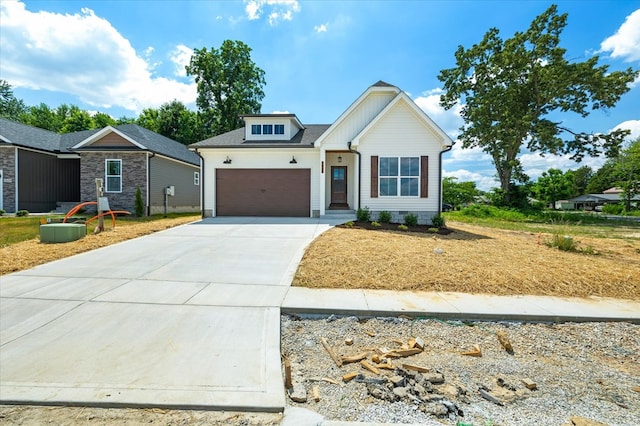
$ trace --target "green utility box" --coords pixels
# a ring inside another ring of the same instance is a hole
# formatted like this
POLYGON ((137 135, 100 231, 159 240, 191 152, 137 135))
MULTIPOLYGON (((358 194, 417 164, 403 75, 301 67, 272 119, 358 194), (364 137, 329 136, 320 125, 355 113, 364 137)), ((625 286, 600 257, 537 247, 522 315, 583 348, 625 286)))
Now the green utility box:
POLYGON ((59 243, 75 241, 82 238, 86 235, 86 224, 68 223, 54 223, 48 224, 40 225, 40 241, 44 243, 59 243))

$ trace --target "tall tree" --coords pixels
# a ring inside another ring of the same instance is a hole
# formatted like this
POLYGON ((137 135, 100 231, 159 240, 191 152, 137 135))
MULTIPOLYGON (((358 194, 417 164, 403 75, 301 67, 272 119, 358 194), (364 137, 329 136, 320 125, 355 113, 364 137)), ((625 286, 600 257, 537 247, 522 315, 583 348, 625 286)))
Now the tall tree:
POLYGON ((14 96, 12 87, 6 80, 0 79, 0 117, 1 117, 15 121, 20 121, 20 116, 27 111, 27 107, 21 99, 18 99, 14 96))
POLYGON ((536 183, 532 186, 532 191, 539 200, 551 205, 554 210, 556 207, 556 202, 561 199, 570 197, 573 194, 575 182, 574 177, 574 173, 570 170, 564 173, 558 169, 550 168, 539 177, 536 183))
POLYGON ((136 124, 154 132, 159 133, 158 115, 159 113, 157 109, 151 108, 144 108, 136 120, 136 124))
POLYGON ((216 135, 236 129, 243 125, 239 115, 260 113, 261 101, 264 97, 263 86, 265 85, 264 72, 252 61, 250 53, 252 48, 240 41, 224 40, 220 49, 210 48, 195 49, 189 64, 186 68, 187 74, 195 77, 198 94, 196 102, 201 114, 201 120, 204 127, 205 137, 216 135))
POLYGON ((511 185, 526 180, 518 155, 524 146, 529 151, 544 154, 569 154, 579 162, 584 156, 604 153, 609 156, 615 156, 627 131, 615 130, 608 134, 589 134, 572 130, 551 119, 555 113, 574 112, 585 118, 593 110, 613 107, 629 88, 629 84, 638 76, 638 72, 631 69, 610 72, 607 65, 597 66, 599 58, 595 56, 583 62, 570 62, 565 57, 566 50, 560 47, 560 36, 567 23, 567 14, 558 15, 557 6, 553 5, 534 20, 527 31, 515 33, 512 38, 502 41, 496 28, 490 29, 479 44, 474 45, 469 49, 459 46, 455 54, 456 67, 442 70, 438 77, 443 83, 445 93, 441 97, 440 104, 448 109, 461 101, 464 123, 459 137, 465 148, 479 147, 491 156, 501 183, 501 188, 508 204, 511 185), (569 135, 569 140, 562 140, 565 134, 569 135))
POLYGON ((102 112, 98 112, 92 117, 93 121, 93 128, 100 129, 109 126, 116 126, 116 120, 111 117, 111 116, 107 114, 102 112))
POLYGON ((577 196, 585 194, 587 188, 594 173, 591 167, 587 166, 581 166, 581 167, 573 171, 574 179, 574 185, 573 192, 572 196, 577 196))
POLYGON ((640 138, 637 138, 628 148, 624 149, 616 160, 615 172, 616 180, 616 186, 623 190, 622 196, 625 203, 625 211, 631 211, 631 199, 640 193, 640 138))
POLYGON ((52 110, 49 106, 41 102, 39 105, 29 107, 27 111, 20 116, 20 121, 25 124, 55 132, 59 132, 62 126, 62 123, 59 119, 56 113, 56 110, 52 110))
POLYGON ((187 109, 185 105, 177 100, 173 100, 172 102, 166 103, 161 106, 158 112, 157 121, 158 128, 157 132, 163 135, 186 145, 205 139, 199 129, 198 116, 194 111, 187 109))
POLYGON ((92 118, 87 111, 83 110, 73 104, 70 108, 70 112, 68 116, 65 120, 60 131, 62 133, 69 133, 78 131, 87 130, 94 128, 94 123, 92 118))
POLYGON ((586 193, 596 194, 602 192, 615 186, 617 178, 615 174, 615 159, 610 159, 594 173, 586 188, 586 193))

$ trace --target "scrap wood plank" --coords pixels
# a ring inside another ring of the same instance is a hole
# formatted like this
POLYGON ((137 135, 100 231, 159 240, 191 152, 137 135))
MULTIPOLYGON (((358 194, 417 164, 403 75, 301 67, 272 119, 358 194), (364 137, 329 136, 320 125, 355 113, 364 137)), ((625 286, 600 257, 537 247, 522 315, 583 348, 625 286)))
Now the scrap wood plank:
POLYGON ((312 392, 313 398, 315 402, 319 402, 320 401, 319 388, 316 384, 312 388, 312 392))
POLYGON ((342 356, 342 363, 345 364, 349 363, 358 362, 362 360, 367 358, 368 354, 367 352, 362 352, 362 353, 354 355, 348 356, 342 356))
POLYGON ((482 397, 500 406, 503 406, 504 404, 501 400, 496 397, 488 392, 488 391, 482 388, 479 388, 478 390, 482 397))
POLYGON ((329 345, 325 338, 321 336, 320 340, 322 344, 325 349, 329 354, 338 367, 342 367, 342 358, 337 355, 329 345))
POLYGON ((291 368, 291 364, 290 360, 286 357, 284 357, 285 382, 285 387, 286 389, 290 389, 293 387, 292 383, 291 368))
POLYGON ((383 355, 386 357, 406 357, 414 355, 422 352, 422 350, 417 348, 413 348, 409 349, 396 349, 388 352, 383 355))
POLYGON ((376 363, 375 367, 380 369, 395 370, 395 366, 392 363, 388 362, 386 363, 376 363))
POLYGON ((496 333, 499 341, 502 346, 509 354, 513 354, 514 352, 512 345, 506 333, 507 332, 505 332, 501 330, 496 333))
POLYGON ((428 368, 410 364, 402 364, 402 367, 407 370, 410 370, 418 372, 423 373, 429 372, 431 370, 428 368))
POLYGON ((377 375, 381 374, 381 371, 377 368, 372 365, 365 360, 363 360, 359 363, 361 363, 362 367, 377 375))
POLYGON ((358 374, 357 372, 351 372, 342 376, 342 380, 345 382, 348 382, 355 378, 358 374))
POLYGON ((463 355, 477 357, 481 357, 482 355, 481 349, 480 348, 477 344, 473 346, 473 349, 466 351, 461 352, 460 354, 463 355))
POLYGON ((537 388, 537 384, 530 379, 528 378, 523 378, 522 381, 526 388, 530 390, 536 390, 537 388))

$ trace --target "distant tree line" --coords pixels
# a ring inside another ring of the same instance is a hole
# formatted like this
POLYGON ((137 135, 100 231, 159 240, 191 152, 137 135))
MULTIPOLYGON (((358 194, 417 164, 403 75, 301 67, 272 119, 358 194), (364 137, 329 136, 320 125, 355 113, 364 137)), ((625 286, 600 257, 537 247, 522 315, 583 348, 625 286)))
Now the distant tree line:
POLYGON ((158 108, 144 108, 137 118, 123 117, 116 119, 103 112, 91 113, 74 105, 63 104, 54 108, 42 103, 35 106, 27 106, 24 101, 15 97, 11 86, 6 80, 0 80, 0 116, 12 120, 58 133, 67 133, 133 123, 187 145, 243 126, 239 115, 260 113, 262 100, 264 96, 263 88, 265 84, 264 73, 251 59, 249 46, 240 41, 225 40, 219 49, 211 48, 195 49, 190 62, 186 67, 187 74, 194 77, 198 92, 196 103, 198 110, 193 112, 177 99, 163 104, 158 108))

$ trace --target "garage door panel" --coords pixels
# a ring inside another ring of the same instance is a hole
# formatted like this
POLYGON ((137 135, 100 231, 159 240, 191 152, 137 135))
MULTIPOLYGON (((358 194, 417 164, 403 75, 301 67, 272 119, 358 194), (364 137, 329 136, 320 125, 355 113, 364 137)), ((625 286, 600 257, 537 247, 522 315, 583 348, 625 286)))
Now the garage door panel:
POLYGON ((287 216, 310 217, 310 169, 217 169, 216 174, 216 215, 221 216, 287 216))

